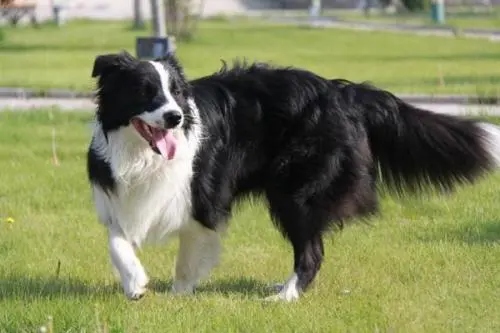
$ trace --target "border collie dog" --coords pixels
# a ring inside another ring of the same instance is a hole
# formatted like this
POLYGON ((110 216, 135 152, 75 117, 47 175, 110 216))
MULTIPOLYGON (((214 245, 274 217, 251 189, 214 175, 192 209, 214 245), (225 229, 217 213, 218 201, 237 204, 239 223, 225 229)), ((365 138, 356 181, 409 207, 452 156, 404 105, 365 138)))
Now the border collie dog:
POLYGON ((145 244, 162 242, 175 235, 180 239, 172 291, 176 293, 192 293, 200 279, 205 276, 218 261, 221 235, 231 214, 233 202, 248 195, 260 195, 266 200, 272 220, 293 247, 293 272, 272 300, 294 300, 311 284, 321 266, 324 255, 322 235, 334 227, 340 227, 351 218, 369 215, 377 211, 376 182, 378 178, 397 189, 419 190, 429 185, 446 190, 461 182, 470 182, 498 166, 500 154, 500 130, 494 125, 426 111, 407 104, 390 93, 366 84, 326 79, 305 70, 260 64, 236 63, 208 76, 188 82, 178 61, 172 55, 153 61, 140 61, 126 52, 96 56, 92 76, 97 78, 97 99, 96 124, 88 153, 88 175, 99 220, 108 228, 110 260, 119 274, 126 297, 137 300, 146 292, 148 277, 135 251, 145 244))

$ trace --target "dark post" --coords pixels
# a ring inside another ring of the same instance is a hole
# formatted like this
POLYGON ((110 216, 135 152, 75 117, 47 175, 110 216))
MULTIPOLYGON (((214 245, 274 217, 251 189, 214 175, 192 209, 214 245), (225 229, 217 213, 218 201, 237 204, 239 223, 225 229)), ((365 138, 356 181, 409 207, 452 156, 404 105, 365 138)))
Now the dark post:
POLYGON ((143 59, 153 59, 162 57, 168 54, 173 54, 175 50, 173 39, 167 36, 165 15, 165 11, 163 9, 163 0, 150 0, 152 17, 153 33, 153 37, 140 37, 136 38, 136 53, 138 58, 143 59))

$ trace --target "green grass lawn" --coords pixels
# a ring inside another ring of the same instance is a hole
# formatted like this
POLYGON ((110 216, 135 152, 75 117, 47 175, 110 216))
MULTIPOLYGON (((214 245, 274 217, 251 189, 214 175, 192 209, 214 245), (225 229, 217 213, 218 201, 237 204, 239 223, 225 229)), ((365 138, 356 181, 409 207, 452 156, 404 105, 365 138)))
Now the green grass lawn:
MULTIPOLYGON (((187 75, 192 78, 211 73, 220 67, 221 59, 230 60, 237 57, 303 67, 328 77, 340 77, 358 81, 367 80, 398 93, 454 93, 498 95, 500 80, 500 44, 487 41, 456 38, 428 37, 391 33, 309 28, 283 25, 274 25, 262 22, 243 20, 214 20, 201 23, 199 33, 192 42, 179 44, 178 54, 186 68, 187 75)), ((95 55, 126 49, 134 53, 136 32, 129 29, 129 24, 122 22, 101 22, 73 21, 64 27, 44 26, 38 30, 30 27, 4 28, 4 38, 0 43, 0 86, 28 87, 41 89, 58 88, 81 90, 90 90, 94 87, 90 76, 95 55)), ((139 32, 144 36, 148 31, 139 32)))
POLYGON ((474 186, 461 189, 452 197, 432 195, 422 198, 407 198, 399 200, 387 195, 382 196, 382 216, 353 226, 325 240, 326 259, 316 283, 299 302, 288 304, 263 302, 268 284, 281 281, 291 272, 292 250, 272 226, 263 207, 257 202, 242 207, 232 221, 225 242, 221 265, 215 269, 210 279, 203 283, 194 297, 174 297, 168 293, 177 241, 165 247, 147 248, 140 255, 153 280, 153 291, 137 303, 126 300, 112 273, 108 259, 105 230, 96 220, 85 173, 85 153, 90 134, 91 113, 63 113, 47 110, 35 113, 0 113, 0 327, 0 332, 33 332, 52 315, 55 332, 441 332, 500 332, 500 319, 498 312, 500 293, 500 174, 496 174, 474 186), (51 142, 54 128, 59 166, 53 164, 51 142), (14 218, 14 223, 5 222, 7 217, 14 218), (108 330, 99 330, 103 324, 108 330))

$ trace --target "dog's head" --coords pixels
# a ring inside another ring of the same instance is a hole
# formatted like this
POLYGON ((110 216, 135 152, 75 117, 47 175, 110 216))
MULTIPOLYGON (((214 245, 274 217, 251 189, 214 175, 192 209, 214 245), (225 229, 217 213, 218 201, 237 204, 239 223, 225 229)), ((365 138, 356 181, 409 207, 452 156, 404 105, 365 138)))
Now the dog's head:
POLYGON ((97 88, 97 119, 100 123, 104 132, 108 133, 123 127, 132 126, 136 131, 150 146, 155 152, 170 160, 174 157, 176 146, 176 133, 188 131, 193 119, 191 104, 190 87, 177 60, 172 55, 153 61, 140 61, 124 51, 118 54, 101 55, 96 57, 91 77, 98 77, 97 88))

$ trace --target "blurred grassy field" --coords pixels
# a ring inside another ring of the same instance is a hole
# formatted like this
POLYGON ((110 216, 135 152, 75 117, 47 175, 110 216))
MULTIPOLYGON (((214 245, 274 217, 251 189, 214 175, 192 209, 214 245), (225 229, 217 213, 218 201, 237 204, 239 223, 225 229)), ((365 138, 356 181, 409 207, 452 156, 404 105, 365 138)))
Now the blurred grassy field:
POLYGON ((426 332, 500 332, 498 301, 500 297, 500 190, 500 174, 493 175, 476 185, 460 189, 454 196, 394 197, 383 193, 381 216, 349 227, 341 233, 328 236, 325 243, 326 259, 316 282, 308 293, 298 302, 287 304, 262 302, 262 298, 268 295, 267 285, 281 281, 289 274, 292 264, 292 250, 273 227, 263 206, 258 202, 243 205, 234 216, 227 235, 221 264, 201 286, 194 297, 174 297, 168 293, 177 242, 165 247, 147 248, 139 254, 153 280, 151 293, 138 302, 127 301, 113 275, 108 259, 105 230, 96 220, 85 173, 85 154, 90 135, 91 113, 61 113, 54 110, 42 110, 35 112, 0 112, 0 332, 34 332, 52 316, 55 332, 426 332), (60 164, 54 165, 52 157, 52 140, 53 130, 60 164))
MULTIPOLYGON (((262 21, 221 19, 201 22, 199 32, 192 42, 179 44, 178 53, 189 77, 193 78, 216 71, 220 67, 221 59, 228 60, 245 57, 250 60, 268 61, 281 65, 303 67, 332 78, 340 77, 358 81, 369 81, 398 93, 457 93, 487 95, 498 95, 500 79, 500 44, 487 41, 372 32, 310 28, 266 23, 262 21)), ((38 29, 27 27, 3 28, 4 39, 0 42, 0 86, 27 87, 39 89, 58 88, 89 91, 94 87, 90 76, 94 59, 97 54, 115 52, 124 49, 134 52, 136 35, 148 35, 150 31, 134 32, 126 22, 106 22, 72 21, 62 28, 46 25, 38 29)))

